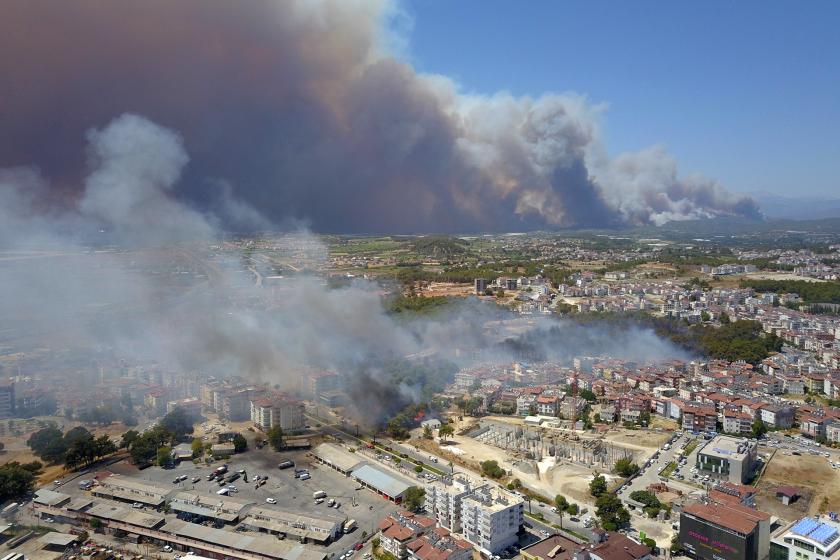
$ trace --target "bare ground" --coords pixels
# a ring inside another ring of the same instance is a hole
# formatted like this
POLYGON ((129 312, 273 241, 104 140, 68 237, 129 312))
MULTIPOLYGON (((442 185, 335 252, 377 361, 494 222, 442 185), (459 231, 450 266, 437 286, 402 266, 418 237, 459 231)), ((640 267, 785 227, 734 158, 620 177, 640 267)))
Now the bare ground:
POLYGON ((837 470, 832 469, 825 458, 821 456, 804 455, 800 456, 786 455, 777 452, 772 458, 758 484, 759 494, 756 501, 759 507, 784 519, 791 520, 801 517, 804 513, 813 514, 820 512, 840 510, 840 475, 837 470), (781 485, 791 485, 802 489, 806 495, 791 506, 785 506, 775 498, 775 488, 781 485))

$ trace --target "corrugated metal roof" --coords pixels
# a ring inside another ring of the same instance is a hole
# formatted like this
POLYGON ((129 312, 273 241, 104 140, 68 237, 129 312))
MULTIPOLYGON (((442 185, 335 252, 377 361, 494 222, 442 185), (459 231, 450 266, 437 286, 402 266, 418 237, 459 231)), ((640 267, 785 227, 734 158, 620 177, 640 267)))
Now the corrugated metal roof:
POLYGON ((364 465, 352 471, 352 476, 362 482, 374 488, 392 498, 400 497, 407 489, 413 485, 383 471, 377 469, 369 465, 364 465))

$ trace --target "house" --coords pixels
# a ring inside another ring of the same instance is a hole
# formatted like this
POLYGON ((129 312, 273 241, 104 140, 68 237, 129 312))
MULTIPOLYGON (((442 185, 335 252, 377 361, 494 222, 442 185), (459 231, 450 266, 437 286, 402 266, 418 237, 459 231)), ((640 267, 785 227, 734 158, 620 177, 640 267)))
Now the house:
POLYGON ((558 396, 546 396, 540 395, 535 402, 537 408, 537 412, 539 415, 550 416, 556 416, 558 411, 558 396))
POLYGON ((789 505, 797 500, 801 495, 801 491, 797 488, 793 486, 786 486, 780 486, 775 489, 776 498, 780 500, 784 505, 789 505))
POLYGON ((653 557, 651 548, 632 539, 621 533, 615 532, 607 532, 606 539, 589 549, 589 555, 592 560, 649 560, 653 557))

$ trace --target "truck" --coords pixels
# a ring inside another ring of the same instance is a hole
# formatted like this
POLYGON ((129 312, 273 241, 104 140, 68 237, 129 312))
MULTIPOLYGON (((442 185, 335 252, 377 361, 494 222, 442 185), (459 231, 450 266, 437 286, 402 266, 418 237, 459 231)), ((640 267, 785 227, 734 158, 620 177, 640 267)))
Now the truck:
POLYGON ((219 477, 225 474, 228 470, 227 466, 223 465, 214 469, 213 474, 215 477, 219 477))
POLYGON ((344 523, 343 532, 346 534, 352 532, 356 527, 356 523, 355 519, 349 519, 344 523))
POLYGON ((313 498, 316 499, 322 499, 326 497, 327 495, 325 491, 321 490, 320 490, 313 493, 313 498))
POLYGON ((227 483, 231 483, 239 479, 241 475, 238 473, 234 473, 227 477, 226 481, 227 483))
POLYGON ((0 511, 0 514, 4 517, 5 517, 12 514, 18 510, 20 503, 15 502, 10 504, 3 508, 1 513, 0 511))

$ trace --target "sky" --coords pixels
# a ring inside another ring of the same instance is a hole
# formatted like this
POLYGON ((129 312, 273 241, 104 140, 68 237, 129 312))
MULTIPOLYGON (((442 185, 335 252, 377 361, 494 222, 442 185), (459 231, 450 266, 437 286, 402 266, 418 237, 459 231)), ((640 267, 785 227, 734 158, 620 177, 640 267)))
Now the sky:
POLYGON ((840 196, 840 180, 837 172, 840 159, 840 2, 794 2, 768 1, 720 2, 610 2, 533 0, 526 2, 491 0, 408 0, 402 3, 402 29, 409 33, 403 53, 419 71, 444 74, 456 80, 465 91, 485 94, 503 90, 519 95, 574 91, 608 107, 602 117, 604 142, 612 155, 662 143, 677 159, 683 174, 700 173, 718 179, 727 189, 738 192, 768 192, 785 195, 840 196))
MULTIPOLYGON (((0 28, 0 194, 55 212, 88 203, 81 211, 87 220, 140 216, 138 206, 155 206, 162 231, 171 198, 233 231, 245 232, 302 223, 320 233, 463 233, 621 227, 720 217, 759 219, 769 215, 754 191, 819 195, 839 192, 832 168, 840 160, 836 135, 840 41, 832 34, 840 7, 808 2, 808 11, 785 11, 782 4, 647 3, 388 0, 193 0, 110 3, 97 0, 6 0, 0 28), (173 143, 184 148, 179 160, 128 183, 113 179, 126 168, 119 166, 92 173, 106 155, 116 162, 145 146, 151 158, 170 153, 173 143), (120 123, 118 141, 95 141, 110 123, 120 123)), ((832 205, 815 199, 805 201, 804 216, 832 205)))

